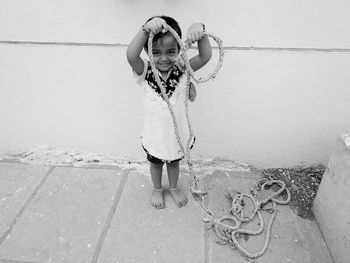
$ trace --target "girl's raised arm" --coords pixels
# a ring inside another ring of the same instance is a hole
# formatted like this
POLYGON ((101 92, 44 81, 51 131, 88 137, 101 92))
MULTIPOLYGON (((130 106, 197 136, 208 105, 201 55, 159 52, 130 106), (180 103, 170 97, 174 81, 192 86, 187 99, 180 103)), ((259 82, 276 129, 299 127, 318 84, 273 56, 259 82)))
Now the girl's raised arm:
POLYGON ((142 51, 143 47, 146 42, 148 38, 143 29, 140 29, 130 43, 127 49, 126 53, 127 59, 130 65, 135 72, 139 75, 143 74, 144 67, 144 63, 140 55, 142 51))
POLYGON ((144 67, 144 63, 140 55, 146 42, 148 39, 148 35, 151 31, 154 34, 156 34, 167 28, 166 22, 162 19, 158 17, 154 17, 154 18, 147 22, 137 33, 130 43, 127 49, 126 55, 129 63, 134 71, 139 75, 143 74, 144 67))
POLYGON ((212 50, 211 45, 207 36, 203 35, 204 31, 204 25, 200 23, 196 23, 191 25, 188 31, 187 36, 187 40, 193 42, 197 41, 198 47, 198 55, 197 55, 193 57, 189 60, 190 65, 194 72, 195 71, 196 71, 202 67, 211 59, 212 55, 212 50))

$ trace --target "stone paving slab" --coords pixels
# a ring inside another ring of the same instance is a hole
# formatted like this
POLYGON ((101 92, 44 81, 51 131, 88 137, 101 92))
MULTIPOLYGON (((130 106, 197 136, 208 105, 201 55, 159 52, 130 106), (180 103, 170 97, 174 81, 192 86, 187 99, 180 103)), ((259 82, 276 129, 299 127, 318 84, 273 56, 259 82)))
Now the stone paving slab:
POLYGON ((333 148, 327 167, 324 174, 315 199, 313 208, 315 216, 335 262, 340 263, 346 263, 350 262, 350 193, 350 134, 342 134, 337 140, 333 148))
POLYGON ((22 211, 21 209, 26 206, 27 201, 50 169, 48 166, 33 166, 26 164, 14 163, 0 162, 0 238, 0 245, 8 233, 16 222, 16 218, 19 217, 22 211))
MULTIPOLYGON (((316 262, 332 262, 329 256, 326 246, 319 246, 319 250, 313 250, 309 248, 314 245, 309 243, 322 238, 319 234, 312 239, 306 239, 301 228, 306 226, 305 222, 298 220, 289 206, 277 205, 278 212, 272 227, 271 238, 268 248, 265 254, 255 261, 261 263, 282 262, 315 263, 314 259, 318 257, 312 253, 318 253, 322 251, 323 255, 328 255, 322 260, 316 262)), ((209 208, 219 217, 224 215, 228 215, 231 203, 229 199, 225 197, 225 193, 230 189, 236 190, 242 192, 249 193, 257 178, 257 174, 232 172, 217 171, 209 176, 205 176, 205 183, 209 194, 208 196, 209 208)), ((219 240, 214 231, 210 230, 208 242, 209 242, 209 262, 215 263, 218 262, 248 262, 239 254, 238 250, 233 250, 229 245, 221 246, 215 242, 219 240)), ((249 252, 256 252, 263 246, 266 232, 262 235, 255 237, 250 236, 248 241, 241 239, 241 243, 249 252)), ((246 228, 251 229, 257 229, 257 222, 254 221, 246 228)), ((307 229, 317 230, 317 226, 315 221, 307 222, 313 226, 307 229)), ((268 212, 263 212, 263 216, 265 223, 271 216, 268 212)), ((253 206, 246 201, 246 206, 251 207, 253 206)), ((323 240, 319 240, 318 244, 324 244, 323 240)))
POLYGON ((298 226, 300 236, 302 236, 310 257, 310 262, 334 263, 335 262, 332 257, 325 241, 316 221, 312 220, 304 219, 298 216, 295 216, 297 226, 298 226))
MULTIPOLYGON (((13 226, 0 245, 0 263, 89 262, 93 263, 158 262, 224 263, 229 262, 247 263, 235 249, 217 244, 218 239, 213 230, 207 230, 210 226, 202 222, 202 215, 191 199, 188 205, 183 208, 178 208, 169 195, 165 193, 166 209, 157 210, 150 206, 152 184, 149 174, 133 170, 123 170, 111 167, 93 168, 53 167, 0 162, 0 191, 7 199, 2 201, 12 214, 8 215, 1 213, 0 217, 12 222, 13 226)), ((298 218, 288 206, 278 206, 278 214, 272 229, 272 237, 267 253, 253 262, 260 263, 279 263, 283 262, 314 263, 333 263, 321 234, 315 221, 298 218)), ((242 192, 249 192, 252 186, 259 177, 260 173, 229 171, 224 170, 206 174, 200 183, 208 192, 205 202, 216 215, 225 215, 229 213, 230 202, 225 196, 227 189, 235 189, 242 192)), ((241 242, 250 250, 255 251, 263 245, 264 236, 257 236, 241 242)), ((183 189, 188 190, 187 178, 179 178, 183 189)), ((165 170, 163 178, 165 187, 168 183, 165 170)), ((255 220, 249 227, 258 228, 255 220)), ((272 215, 264 213, 263 218, 267 219, 272 215)))
POLYGON ((4 260, 11 260, 37 262, 90 262, 99 244, 100 237, 104 230, 104 226, 115 198, 122 180, 122 170, 91 169, 60 167, 56 167, 49 175, 46 182, 39 190, 3 243, 0 247, 0 258, 4 260))
MULTIPOLYGON (((191 201, 184 208, 178 208, 173 202, 169 195, 165 193, 166 208, 162 210, 155 209, 150 205, 151 199, 151 189, 152 189, 150 176, 133 171, 129 173, 127 181, 110 228, 103 246, 98 262, 105 263, 130 263, 134 262, 141 263, 161 262, 174 263, 183 262, 200 263, 204 263, 204 235, 202 217, 200 212, 191 201)), ((185 183, 182 188, 187 189, 187 185, 185 183)), ((183 183, 186 180, 180 178, 183 183)), ((166 177, 166 171, 163 176, 166 177)))

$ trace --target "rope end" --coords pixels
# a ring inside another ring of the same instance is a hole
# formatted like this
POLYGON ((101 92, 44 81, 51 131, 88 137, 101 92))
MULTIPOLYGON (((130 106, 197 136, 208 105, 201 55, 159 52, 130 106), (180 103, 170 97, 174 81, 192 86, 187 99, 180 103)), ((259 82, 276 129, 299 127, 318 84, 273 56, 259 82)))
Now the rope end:
POLYGON ((191 187, 190 189, 191 193, 195 200, 202 200, 203 196, 207 195, 209 193, 199 190, 200 189, 195 189, 191 187))

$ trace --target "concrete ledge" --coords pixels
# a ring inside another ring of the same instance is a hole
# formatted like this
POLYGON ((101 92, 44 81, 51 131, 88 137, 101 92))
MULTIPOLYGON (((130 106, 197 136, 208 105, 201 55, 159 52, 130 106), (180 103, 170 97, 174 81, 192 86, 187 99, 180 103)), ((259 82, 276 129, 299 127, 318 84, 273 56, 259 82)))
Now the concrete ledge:
POLYGON ((336 143, 336 146, 331 155, 327 168, 325 172, 316 197, 314 203, 314 214, 333 258, 335 263, 342 263, 349 262, 350 254, 350 169, 350 135, 344 134, 339 137, 336 143))

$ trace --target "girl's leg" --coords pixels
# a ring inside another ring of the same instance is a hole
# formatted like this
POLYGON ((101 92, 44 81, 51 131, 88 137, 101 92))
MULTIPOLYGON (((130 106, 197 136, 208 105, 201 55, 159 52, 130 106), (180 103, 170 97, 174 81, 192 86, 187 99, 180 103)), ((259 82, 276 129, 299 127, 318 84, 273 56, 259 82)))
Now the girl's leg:
POLYGON ((150 171, 154 189, 153 188, 152 199, 152 206, 159 209, 165 208, 164 201, 162 183, 161 184, 162 178, 162 171, 163 163, 150 163, 150 171))
POLYGON ((181 190, 177 187, 179 175, 179 161, 175 161, 177 162, 168 163, 167 165, 167 169, 169 181, 169 189, 170 193, 178 207, 182 207, 186 205, 187 201, 187 198, 181 190))
POLYGON ((175 161, 177 162, 167 163, 167 170, 169 182, 169 188, 172 189, 176 188, 178 183, 179 173, 179 161, 175 161))
POLYGON ((155 189, 161 189, 162 187, 162 182, 161 184, 162 178, 162 172, 163 164, 165 163, 150 163, 150 171, 153 184, 155 189))

